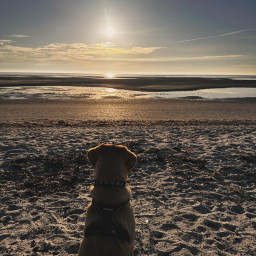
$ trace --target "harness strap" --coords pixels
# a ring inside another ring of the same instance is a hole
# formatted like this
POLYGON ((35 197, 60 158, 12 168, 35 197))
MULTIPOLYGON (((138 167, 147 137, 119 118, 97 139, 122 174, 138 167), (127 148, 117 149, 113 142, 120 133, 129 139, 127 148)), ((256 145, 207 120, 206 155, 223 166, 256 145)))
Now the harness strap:
POLYGON ((126 241, 130 244, 130 236, 128 231, 120 224, 116 221, 116 216, 119 210, 123 207, 128 204, 130 200, 128 200, 122 203, 117 205, 111 204, 107 204, 99 203, 94 200, 92 202, 92 206, 95 207, 99 215, 99 219, 96 221, 92 223, 86 228, 84 232, 85 236, 100 235, 98 234, 110 235, 114 236, 121 241, 126 241))

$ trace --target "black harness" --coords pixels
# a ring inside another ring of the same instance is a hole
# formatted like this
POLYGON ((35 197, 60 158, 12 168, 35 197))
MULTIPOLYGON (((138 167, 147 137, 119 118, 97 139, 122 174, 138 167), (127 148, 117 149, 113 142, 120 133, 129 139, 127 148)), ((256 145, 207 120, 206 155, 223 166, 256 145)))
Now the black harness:
MULTIPOLYGON (((127 205, 128 204, 130 200, 128 200, 119 204, 105 204, 97 202, 94 200, 92 200, 92 206, 96 208, 98 215, 99 213, 99 219, 96 221, 92 223, 86 228, 84 232, 85 236, 99 235, 100 234, 106 235, 110 235, 115 237, 121 241, 126 241, 130 244, 130 237, 129 233, 121 224, 117 222, 116 217, 116 216, 120 209, 127 205)), ((100 185, 98 181, 94 181, 94 186, 118 187, 120 187, 125 188, 125 182, 115 182, 114 184, 106 183, 102 182, 100 185)))

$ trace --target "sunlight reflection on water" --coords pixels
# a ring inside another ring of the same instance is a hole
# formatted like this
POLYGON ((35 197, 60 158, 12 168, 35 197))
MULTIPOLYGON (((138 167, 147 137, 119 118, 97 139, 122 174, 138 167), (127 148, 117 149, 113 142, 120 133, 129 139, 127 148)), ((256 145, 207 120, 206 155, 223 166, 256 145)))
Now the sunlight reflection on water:
POLYGON ((191 91, 162 92, 147 92, 124 90, 111 88, 95 87, 62 86, 38 86, 34 87, 24 86, 19 87, 0 87, 0 99, 31 99, 35 98, 46 99, 61 99, 84 98, 96 99, 109 98, 136 99, 159 98, 169 99, 174 98, 186 98, 197 99, 201 98, 208 99, 218 99, 235 98, 256 97, 256 88, 235 88, 213 89, 206 89, 191 91))

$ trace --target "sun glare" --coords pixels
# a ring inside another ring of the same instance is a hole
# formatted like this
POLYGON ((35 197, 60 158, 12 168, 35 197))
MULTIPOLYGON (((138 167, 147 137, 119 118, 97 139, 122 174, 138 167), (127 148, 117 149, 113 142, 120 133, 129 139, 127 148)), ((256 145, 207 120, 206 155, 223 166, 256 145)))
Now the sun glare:
POLYGON ((114 78, 115 76, 116 75, 112 73, 109 73, 105 74, 105 77, 108 78, 114 78))
POLYGON ((113 88, 108 88, 107 87, 106 92, 111 93, 115 93, 117 90, 113 88))
POLYGON ((115 32, 114 28, 112 26, 108 26, 105 31, 106 35, 109 37, 110 37, 114 36, 115 32))

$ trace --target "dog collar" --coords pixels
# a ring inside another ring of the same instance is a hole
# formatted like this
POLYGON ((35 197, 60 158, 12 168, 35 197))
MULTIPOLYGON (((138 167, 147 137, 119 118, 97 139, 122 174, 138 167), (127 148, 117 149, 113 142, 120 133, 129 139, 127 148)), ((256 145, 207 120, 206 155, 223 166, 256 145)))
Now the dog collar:
POLYGON ((110 182, 102 181, 94 180, 93 183, 94 186, 112 187, 114 187, 125 188, 126 184, 126 182, 124 181, 118 181, 110 182))

